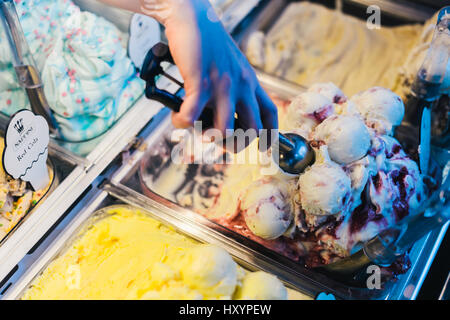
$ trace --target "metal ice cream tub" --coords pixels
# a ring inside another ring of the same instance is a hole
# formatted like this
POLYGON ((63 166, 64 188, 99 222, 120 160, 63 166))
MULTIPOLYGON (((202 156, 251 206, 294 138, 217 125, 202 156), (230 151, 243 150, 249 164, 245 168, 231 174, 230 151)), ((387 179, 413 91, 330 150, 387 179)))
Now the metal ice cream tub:
POLYGON ((375 85, 383 86, 396 91, 400 91, 403 70, 409 68, 408 53, 421 45, 420 39, 425 33, 423 25, 436 13, 436 9, 414 2, 377 1, 375 6, 371 1, 302 1, 274 0, 262 2, 253 10, 233 33, 234 38, 256 69, 258 73, 295 83, 306 87, 313 83, 331 81, 350 95, 375 85))

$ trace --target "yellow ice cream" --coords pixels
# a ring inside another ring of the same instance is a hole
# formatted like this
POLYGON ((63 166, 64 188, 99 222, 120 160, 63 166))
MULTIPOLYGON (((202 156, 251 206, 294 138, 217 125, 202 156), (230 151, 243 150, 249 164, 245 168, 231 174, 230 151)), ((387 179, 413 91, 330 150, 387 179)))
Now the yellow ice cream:
POLYGON ((34 282, 25 294, 23 299, 231 299, 240 285, 245 273, 233 260, 225 250, 213 246, 201 244, 176 232, 145 214, 128 208, 119 207, 109 209, 107 216, 99 220, 81 233, 67 251, 54 260, 34 282))
MULTIPOLYGON (((50 181, 45 189, 33 191, 26 182, 19 179, 14 179, 5 172, 2 164, 0 164, 0 241, 7 236, 7 235, 31 209, 34 206, 43 198, 49 189, 54 175, 52 168, 48 168, 50 181)), ((5 147, 3 138, 0 138, 0 155, 2 155, 5 147)))

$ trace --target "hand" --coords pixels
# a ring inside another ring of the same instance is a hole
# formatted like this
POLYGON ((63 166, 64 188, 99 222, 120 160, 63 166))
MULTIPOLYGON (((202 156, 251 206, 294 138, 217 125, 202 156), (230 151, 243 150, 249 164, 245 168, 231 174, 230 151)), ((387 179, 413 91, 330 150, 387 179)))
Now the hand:
POLYGON ((172 115, 173 124, 179 128, 186 128, 193 125, 205 108, 209 107, 214 109, 214 126, 225 135, 227 129, 234 129, 234 114, 237 113, 241 124, 245 129, 278 129, 278 122, 277 109, 260 85, 252 68, 247 60, 222 25, 209 2, 205 0, 140 0, 142 12, 155 18, 165 26, 171 52, 183 78, 186 94, 184 101, 179 112, 172 115))

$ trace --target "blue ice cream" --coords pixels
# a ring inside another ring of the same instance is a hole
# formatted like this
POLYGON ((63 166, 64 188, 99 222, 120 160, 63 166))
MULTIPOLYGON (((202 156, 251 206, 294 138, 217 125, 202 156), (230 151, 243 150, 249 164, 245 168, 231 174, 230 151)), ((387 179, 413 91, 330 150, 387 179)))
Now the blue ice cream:
MULTIPOLYGON (((69 0, 52 1, 48 0, 24 1, 15 1, 23 30, 37 67, 41 74, 45 93, 63 138, 72 141, 80 141, 93 138, 105 132, 143 94, 144 84, 139 78, 133 65, 121 43, 121 33, 112 23, 91 13, 82 11, 69 0)), ((2 35, 0 42, 0 110, 8 115, 24 108, 29 108, 28 100, 24 91, 18 85, 10 57, 9 48, 2 35)))

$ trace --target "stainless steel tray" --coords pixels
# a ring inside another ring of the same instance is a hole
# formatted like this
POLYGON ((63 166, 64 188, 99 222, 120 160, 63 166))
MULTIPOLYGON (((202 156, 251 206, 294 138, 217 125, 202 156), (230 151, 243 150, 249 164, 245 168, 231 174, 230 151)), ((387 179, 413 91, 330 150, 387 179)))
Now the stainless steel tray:
POLYGON ((15 226, 11 228, 11 230, 2 238, 0 238, 0 248, 11 236, 31 214, 37 210, 40 204, 44 202, 49 195, 58 187, 59 181, 60 170, 54 164, 52 157, 47 158, 47 167, 51 172, 51 176, 47 190, 37 202, 36 204, 30 206, 30 207, 25 213, 19 220, 15 226))
MULTIPOLYGON (((53 171, 53 177, 49 189, 35 206, 31 207, 29 211, 24 215, 13 229, 2 239, 0 239, 0 261, 3 261, 0 265, 0 275, 5 275, 10 267, 19 261, 22 256, 30 249, 27 246, 21 247, 20 243, 23 238, 27 237, 28 231, 34 224, 39 222, 42 217, 46 212, 46 208, 57 199, 58 195, 66 183, 66 179, 70 180, 77 161, 75 157, 68 156, 65 152, 61 152, 57 145, 49 144, 49 156, 47 164, 53 171)), ((8 122, 8 118, 4 115, 0 115, 0 133, 2 136, 8 122)))
MULTIPOLYGON (((321 4, 329 8, 335 8, 340 3, 344 13, 364 20, 367 19, 366 10, 368 6, 373 5, 379 6, 383 17, 381 21, 382 25, 402 25, 414 23, 423 23, 428 19, 432 17, 436 10, 425 5, 412 2, 400 2, 385 0, 372 1, 364 0, 316 0, 314 1, 309 1, 317 4, 321 4)), ((297 2, 303 2, 303 0, 261 0, 258 6, 247 15, 247 16, 233 32, 233 37, 236 41, 243 52, 245 53, 247 44, 248 37, 255 31, 262 31, 266 34, 280 17, 284 10, 290 3, 297 2)), ((258 74, 265 77, 272 77, 290 83, 290 82, 281 78, 269 74, 262 70, 255 68, 258 74)), ((297 86, 302 84, 295 83, 297 86)))
MULTIPOLYGON (((51 140, 48 152, 55 162, 55 167, 63 172, 59 177, 59 185, 38 207, 33 210, 33 214, 28 216, 0 248, 0 281, 5 280, 16 269, 18 264, 27 254, 45 235, 74 203, 87 188, 91 187, 94 182, 119 154, 126 151, 134 142, 137 135, 164 106, 154 101, 150 101, 142 96, 112 127, 95 141, 90 141, 86 144, 95 143, 95 148, 85 156, 79 156, 59 145, 57 141, 51 140)), ((77 0, 76 3, 84 10, 91 11, 100 15, 114 23, 123 32, 127 33, 131 14, 122 10, 112 9, 96 2, 94 5, 92 1, 77 0)), ((162 79, 157 83, 162 89, 173 90, 173 84, 169 81, 162 79)), ((5 127, 9 118, 0 112, 0 127, 5 127)), ((243 10, 239 16, 244 17, 248 12, 243 10)), ((173 68, 170 72, 177 72, 173 68)), ((233 22, 238 23, 238 19, 233 22)))

